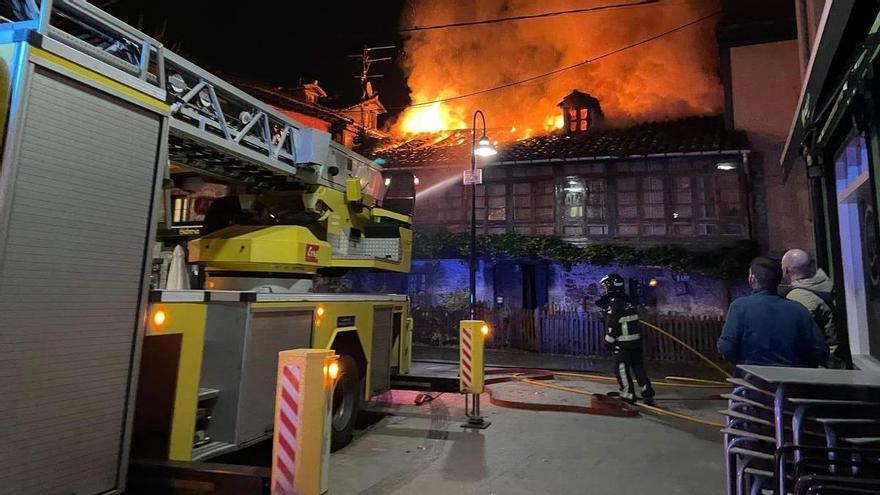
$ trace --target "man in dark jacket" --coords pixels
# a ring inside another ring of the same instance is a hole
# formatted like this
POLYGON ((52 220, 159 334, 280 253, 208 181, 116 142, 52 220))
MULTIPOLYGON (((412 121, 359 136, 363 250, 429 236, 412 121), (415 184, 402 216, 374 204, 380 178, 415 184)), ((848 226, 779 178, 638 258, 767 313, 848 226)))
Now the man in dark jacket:
POLYGON ((622 399, 633 403, 637 398, 633 381, 634 377, 641 388, 641 396, 644 403, 649 404, 653 403, 654 391, 644 366, 642 355, 642 343, 640 335, 638 311, 625 294, 623 278, 616 274, 609 274, 601 279, 600 283, 607 293, 596 302, 603 310, 607 330, 605 335, 606 347, 611 351, 615 361, 615 371, 622 399))
POLYGON ((833 282, 822 269, 813 270, 813 264, 808 253, 799 249, 792 249, 785 253, 782 259, 783 278, 792 287, 786 294, 787 299, 798 302, 808 310, 819 328, 824 334, 826 343, 829 348, 829 359, 823 366, 833 369, 846 369, 852 367, 847 336, 839 327, 835 319, 834 304, 832 294, 834 287, 833 282))
POLYGON ((782 271, 779 263, 768 258, 760 257, 751 261, 749 282, 754 294, 734 300, 730 306, 718 345, 719 352, 734 365, 747 364, 773 366, 816 367, 825 363, 828 355, 828 349, 824 337, 808 312, 802 305, 779 296, 777 292, 782 278, 782 271))

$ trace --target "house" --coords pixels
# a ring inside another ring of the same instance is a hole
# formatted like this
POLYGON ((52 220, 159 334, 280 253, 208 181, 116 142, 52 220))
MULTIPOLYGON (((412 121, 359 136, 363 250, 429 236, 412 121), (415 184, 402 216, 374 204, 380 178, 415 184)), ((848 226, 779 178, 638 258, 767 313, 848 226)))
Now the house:
MULTIPOLYGON (((585 92, 576 90, 563 97, 559 104, 564 126, 556 133, 498 144, 499 153, 492 161, 482 164, 483 184, 476 186, 477 229, 480 234, 520 234, 532 236, 557 236, 577 245, 604 244, 643 248, 676 245, 702 250, 734 245, 753 238, 749 167, 750 149, 743 132, 727 129, 723 116, 695 117, 665 122, 649 122, 627 127, 615 127, 605 121, 599 100, 585 92)), ((389 176, 404 169, 420 178, 413 226, 417 232, 466 232, 470 221, 469 186, 462 185, 462 171, 470 167, 471 137, 469 131, 451 131, 445 134, 424 136, 376 152, 374 157, 384 159, 389 176)), ((481 263, 478 275, 478 299, 495 306, 539 307, 549 301, 590 308, 598 295, 598 280, 611 268, 581 264, 568 270, 559 263, 534 259, 510 259, 481 263)), ((640 286, 643 302, 670 311, 709 314, 723 313, 731 296, 729 284, 719 280, 655 267, 618 266, 613 269, 630 278, 634 293, 640 286)), ((427 295, 435 304, 447 293, 467 286, 467 265, 458 259, 417 259, 406 288, 412 295, 427 295)))

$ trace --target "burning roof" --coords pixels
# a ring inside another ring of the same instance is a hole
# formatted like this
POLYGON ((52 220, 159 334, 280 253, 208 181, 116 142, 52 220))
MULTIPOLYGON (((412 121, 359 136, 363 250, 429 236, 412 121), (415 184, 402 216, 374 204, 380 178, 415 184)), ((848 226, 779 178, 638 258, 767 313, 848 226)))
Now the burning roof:
MULTIPOLYGON (((498 144, 499 152, 493 163, 542 162, 577 159, 618 158, 640 156, 656 156, 685 153, 709 153, 744 150, 748 147, 744 132, 726 130, 723 117, 719 116, 691 117, 672 121, 644 123, 624 128, 603 128, 584 133, 570 134, 556 133, 498 144)), ((385 159, 387 167, 462 166, 469 163, 471 136, 470 130, 458 130, 431 134, 423 134, 402 143, 379 149, 372 153, 373 157, 385 159)))

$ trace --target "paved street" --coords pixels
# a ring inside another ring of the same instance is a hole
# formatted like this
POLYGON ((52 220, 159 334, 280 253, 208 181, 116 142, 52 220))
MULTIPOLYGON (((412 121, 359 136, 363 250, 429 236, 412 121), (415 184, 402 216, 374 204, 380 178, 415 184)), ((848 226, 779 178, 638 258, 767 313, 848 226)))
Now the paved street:
MULTIPOLYGON (((723 470, 720 435, 715 428, 650 417, 620 418, 568 413, 524 411, 484 405, 484 413, 493 424, 486 430, 469 431, 459 426, 465 416, 462 396, 448 394, 421 406, 413 406, 414 392, 395 391, 381 397, 373 409, 387 414, 365 430, 359 432, 353 444, 331 456, 330 492, 335 495, 356 494, 556 494, 688 494, 721 493, 723 470)), ((708 400, 699 407, 719 410, 723 403, 708 400)), ((529 389, 526 393, 541 395, 544 389, 529 389)), ((660 397, 670 393, 661 390, 660 397)))

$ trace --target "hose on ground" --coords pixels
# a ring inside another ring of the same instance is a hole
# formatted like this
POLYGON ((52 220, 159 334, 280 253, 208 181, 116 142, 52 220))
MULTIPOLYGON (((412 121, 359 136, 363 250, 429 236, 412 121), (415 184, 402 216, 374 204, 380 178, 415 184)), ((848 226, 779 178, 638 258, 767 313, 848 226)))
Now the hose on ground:
MULTIPOLYGON (((634 405, 647 411, 660 415, 672 417, 694 423, 712 427, 725 428, 723 423, 707 420, 679 413, 665 409, 641 403, 635 403, 634 405)), ((598 396, 591 392, 533 380, 526 378, 519 378, 515 376, 518 381, 534 386, 538 386, 567 392, 592 397, 598 396)))

